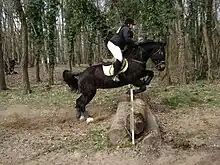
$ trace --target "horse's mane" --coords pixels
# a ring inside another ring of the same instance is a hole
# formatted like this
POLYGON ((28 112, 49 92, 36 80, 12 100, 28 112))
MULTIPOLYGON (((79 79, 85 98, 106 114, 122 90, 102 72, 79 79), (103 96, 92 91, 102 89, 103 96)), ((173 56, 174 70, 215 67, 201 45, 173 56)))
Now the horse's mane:
POLYGON ((152 44, 165 44, 162 42, 160 42, 152 40, 146 40, 139 42, 139 45, 152 44))

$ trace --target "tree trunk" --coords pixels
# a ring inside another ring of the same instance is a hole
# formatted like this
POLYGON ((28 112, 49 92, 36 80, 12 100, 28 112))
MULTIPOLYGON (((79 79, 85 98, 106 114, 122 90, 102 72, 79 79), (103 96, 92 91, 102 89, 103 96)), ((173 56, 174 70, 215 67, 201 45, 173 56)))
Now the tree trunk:
MULTIPOLYGON (((50 37, 48 42, 49 50, 48 52, 49 56, 49 86, 54 84, 54 73, 55 61, 56 57, 54 45, 55 44, 54 41, 53 36, 51 39, 50 37)), ((51 27, 52 28, 48 31, 51 31, 48 33, 54 33, 49 35, 50 36, 51 36, 55 34, 55 25, 50 25, 51 27)))
POLYGON ((35 59, 34 55, 35 53, 35 48, 33 40, 32 42, 29 34, 29 41, 28 39, 29 43, 29 66, 30 68, 34 67, 35 59))
POLYGON ((97 55, 96 53, 97 60, 96 58, 97 61, 95 62, 100 63, 102 58, 103 58, 101 52, 101 37, 99 33, 97 33, 97 55))
POLYGON ((26 19, 26 17, 22 7, 21 2, 20 0, 14 0, 15 4, 17 12, 18 12, 21 23, 22 40, 22 64, 23 80, 25 91, 25 93, 31 93, 29 78, 28 71, 28 29, 26 19))
POLYGON ((177 43, 178 42, 179 58, 178 57, 179 61, 180 72, 179 77, 180 75, 179 79, 179 83, 182 84, 186 84, 187 82, 186 77, 185 60, 185 55, 184 51, 185 49, 184 32, 184 13, 183 4, 179 2, 180 3, 179 6, 178 13, 179 19, 177 23, 178 27, 178 39, 177 43))
POLYGON ((68 46, 69 52, 68 50, 69 58, 68 62, 69 60, 69 68, 71 72, 72 70, 72 65, 75 64, 74 49, 74 44, 73 39, 72 39, 68 41, 68 46))
POLYGON ((5 34, 6 38, 5 36, 7 46, 7 50, 8 56, 7 56, 10 60, 12 57, 12 42, 11 38, 12 40, 11 31, 11 17, 10 19, 11 14, 7 14, 6 16, 7 20, 7 26, 6 24, 7 28, 6 35, 5 34))
POLYGON ((42 50, 42 46, 41 49, 39 47, 36 53, 36 82, 40 82, 41 81, 40 76, 40 65, 39 67, 40 59, 40 53, 41 51, 39 50, 42 50))
POLYGON ((53 85, 54 83, 54 71, 56 56, 56 52, 55 48, 56 44, 56 38, 55 40, 56 34, 56 12, 57 10, 56 1, 49 1, 48 5, 49 11, 48 9, 47 14, 48 20, 47 18, 48 32, 48 46, 49 64, 49 86, 53 85))
POLYGON ((203 29, 204 39, 206 48, 206 52, 208 61, 208 68, 207 75, 208 81, 212 81, 213 77, 212 72, 212 66, 211 68, 212 62, 212 54, 210 42, 208 35, 207 28, 206 24, 205 26, 204 24, 203 29))
POLYGON ((172 81, 171 83, 170 68, 171 57, 170 59, 171 53, 171 37, 168 37, 168 42, 166 50, 167 54, 166 52, 166 65, 165 76, 164 74, 165 78, 164 76, 166 84, 167 85, 171 85, 172 81))
MULTIPOLYGON (((13 48, 12 46, 13 52, 13 58, 18 60, 18 56, 16 48, 17 44, 16 46, 16 38, 15 29, 13 23, 13 19, 12 21, 12 32, 11 30, 12 36, 12 44, 13 48)), ((17 60, 17 62, 18 62, 18 61, 17 60)))
POLYGON ((93 45, 94 40, 93 36, 94 35, 89 32, 87 32, 88 34, 88 51, 89 49, 88 56, 88 62, 89 66, 92 66, 93 62, 94 62, 94 58, 93 45))
POLYGON ((74 45, 75 45, 75 51, 76 49, 75 54, 75 58, 76 56, 75 60, 76 58, 75 63, 78 64, 79 67, 81 64, 81 53, 82 47, 81 49, 82 43, 81 45, 82 40, 81 42, 81 37, 82 33, 80 31, 80 34, 75 38, 77 38, 74 45))
POLYGON ((48 48, 46 39, 44 39, 43 50, 43 55, 42 59, 43 59, 44 70, 48 73, 48 59, 47 61, 48 58, 48 54, 47 56, 48 52, 48 50, 47 52, 48 48))
POLYGON ((71 72, 72 70, 72 55, 73 54, 69 53, 69 61, 68 59, 69 63, 69 68, 71 72))
MULTIPOLYGON (((9 61, 9 54, 10 56, 8 49, 7 36, 5 33, 5 35, 2 39, 2 44, 5 44, 1 46, 3 46, 3 53, 5 58, 4 59, 5 61, 9 61)), ((4 17, 2 17, 3 21, 2 22, 3 26, 2 24, 2 30, 5 32, 7 32, 8 28, 7 29, 7 24, 8 24, 6 20, 7 18, 7 16, 4 20, 4 17)))
POLYGON ((64 18, 64 7, 65 3, 64 5, 64 0, 61 0, 61 43, 60 41, 61 47, 60 45, 61 49, 61 62, 62 64, 66 64, 65 55, 66 55, 65 46, 65 42, 64 38, 65 40, 64 34, 65 36, 65 32, 64 29, 65 31, 64 18))
POLYGON ((56 39, 55 42, 55 53, 56 55, 55 62, 56 67, 60 62, 61 47, 60 46, 60 29, 59 24, 57 27, 56 25, 55 32, 56 39))
POLYGON ((84 42, 83 49, 83 59, 82 63, 87 63, 88 59, 87 61, 88 57, 88 51, 89 53, 88 46, 88 36, 86 31, 84 27, 84 29, 83 33, 84 31, 83 36, 83 44, 84 42))
POLYGON ((0 2, 0 90, 5 90, 7 89, 5 80, 4 67, 3 53, 2 46, 2 19, 1 21, 2 17, 2 9, 3 5, 1 0, 0 2))
POLYGON ((206 47, 206 50, 208 62, 208 71, 207 75, 208 81, 212 81, 213 79, 213 72, 212 74, 213 70, 212 69, 214 65, 215 61, 212 60, 214 55, 213 52, 212 48, 213 48, 212 31, 212 20, 213 0, 208 0, 210 1, 206 1, 206 18, 207 16, 205 24, 203 27, 204 38, 206 47))

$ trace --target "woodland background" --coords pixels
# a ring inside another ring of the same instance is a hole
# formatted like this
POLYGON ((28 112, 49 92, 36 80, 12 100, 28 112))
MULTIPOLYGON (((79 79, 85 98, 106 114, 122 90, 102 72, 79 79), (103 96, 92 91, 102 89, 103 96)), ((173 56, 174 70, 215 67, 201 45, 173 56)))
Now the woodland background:
POLYGON ((46 0, 0 0, 0 85, 1 89, 6 89, 6 85, 4 76, 3 59, 7 62, 8 60, 17 58, 23 73, 23 81, 26 92, 30 92, 31 88, 29 80, 28 67, 36 67, 36 81, 40 82, 41 79, 40 70, 44 70, 48 71, 48 81, 51 86, 54 82, 54 69, 55 65, 62 64, 68 65, 71 70, 73 66, 87 64, 92 65, 100 62, 106 58, 112 58, 108 52, 106 47, 104 41, 109 31, 114 31, 122 24, 125 18, 130 17, 134 18, 137 23, 135 30, 135 40, 146 39, 160 40, 167 42, 166 56, 167 60, 165 72, 160 75, 165 84, 186 84, 190 82, 205 79, 211 81, 219 77, 218 73, 220 60, 220 2, 219 0, 149 0, 46 0))
POLYGON ((200 164, 207 165, 217 165, 220 161, 220 86, 219 82, 220 44, 220 0, 214 0, 67 0, 0 0, 0 149, 0 164, 8 165, 29 164, 88 164, 92 165, 103 164, 127 164, 138 165, 142 164, 161 165, 196 165, 200 164), (121 146, 113 147, 109 145, 108 132, 120 102, 131 99, 125 93, 128 89, 128 85, 120 88, 98 90, 96 95, 86 108, 95 119, 94 123, 87 124, 76 120, 75 101, 80 95, 71 91, 67 84, 63 83, 62 72, 66 69, 70 69, 74 72, 79 72, 91 65, 97 64, 112 57, 108 52, 104 42, 108 33, 116 31, 127 17, 134 18, 137 23, 134 33, 135 40, 148 39, 166 42, 166 69, 162 72, 156 71, 151 63, 147 63, 147 68, 156 72, 151 84, 153 88, 147 88, 143 95, 134 97, 141 97, 147 104, 151 105, 151 110, 157 120, 161 133, 161 139, 153 139, 159 142, 154 148, 139 142, 134 146, 129 142, 121 146), (15 70, 19 74, 5 74, 4 69, 5 62, 9 64, 11 59, 17 59, 15 70))

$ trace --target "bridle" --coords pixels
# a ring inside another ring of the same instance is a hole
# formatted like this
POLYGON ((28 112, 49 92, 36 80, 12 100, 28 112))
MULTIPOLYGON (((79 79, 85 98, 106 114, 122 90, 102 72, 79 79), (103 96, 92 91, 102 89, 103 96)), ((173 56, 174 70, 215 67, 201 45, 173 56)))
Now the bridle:
MULTIPOLYGON (((132 58, 132 61, 142 64, 145 64, 147 62, 144 62, 143 57, 144 51, 145 53, 146 52, 140 45, 139 47, 143 52, 143 53, 140 54, 140 59, 142 60, 137 60, 132 58)), ((161 46, 158 50, 148 57, 151 57, 157 54, 158 54, 159 51, 161 55, 162 54, 162 50, 161 52, 162 47, 161 46)), ((157 67, 163 64, 165 64, 165 61, 161 61, 161 62, 155 65, 155 67, 157 67)), ((131 53, 129 54, 133 53, 134 49, 133 49, 131 53)))
MULTIPOLYGON (((159 55, 160 54, 164 53, 161 51, 162 47, 161 46, 158 50, 158 51, 155 52, 151 57, 158 53, 159 51, 159 55)), ((165 61, 161 61, 154 66, 157 67, 163 64, 165 64, 165 61)))

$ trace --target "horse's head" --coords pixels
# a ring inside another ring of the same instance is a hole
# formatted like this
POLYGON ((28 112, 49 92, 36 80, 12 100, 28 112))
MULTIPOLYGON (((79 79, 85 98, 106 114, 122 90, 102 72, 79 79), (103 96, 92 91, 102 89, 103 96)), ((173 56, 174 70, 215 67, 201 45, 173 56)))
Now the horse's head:
POLYGON ((145 41, 140 43, 139 46, 139 53, 137 54, 141 55, 141 57, 143 61, 147 61, 150 58, 155 65, 156 69, 160 71, 163 71, 165 68, 165 49, 166 43, 160 42, 156 42, 149 40, 151 41, 145 41))

